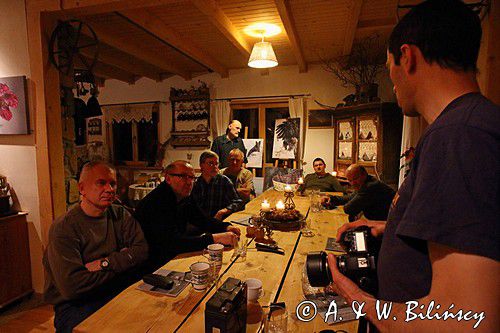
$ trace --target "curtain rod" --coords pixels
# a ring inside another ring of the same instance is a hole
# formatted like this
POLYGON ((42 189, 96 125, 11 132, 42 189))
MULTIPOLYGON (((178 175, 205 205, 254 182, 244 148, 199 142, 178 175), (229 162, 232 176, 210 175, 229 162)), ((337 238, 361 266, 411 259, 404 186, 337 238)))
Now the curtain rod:
POLYGON ((278 98, 283 98, 287 97, 291 98, 300 97, 307 97, 311 96, 310 92, 309 94, 303 94, 287 95, 283 95, 263 96, 259 96, 243 97, 223 98, 210 99, 213 101, 221 101, 228 100, 226 101, 238 100, 255 99, 259 99, 278 98))
POLYGON ((119 103, 105 104, 101 104, 101 106, 109 106, 126 105, 145 104, 158 103, 168 104, 168 102, 162 101, 155 100, 157 101, 149 101, 137 102, 119 103))

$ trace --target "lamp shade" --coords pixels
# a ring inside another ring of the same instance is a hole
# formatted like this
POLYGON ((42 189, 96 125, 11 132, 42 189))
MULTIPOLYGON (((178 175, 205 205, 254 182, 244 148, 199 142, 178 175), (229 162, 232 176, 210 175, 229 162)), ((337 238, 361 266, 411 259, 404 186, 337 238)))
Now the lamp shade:
POLYGON ((254 45, 248 64, 249 67, 256 68, 269 68, 277 66, 278 62, 275 54, 272 47, 271 43, 267 42, 259 42, 254 45))

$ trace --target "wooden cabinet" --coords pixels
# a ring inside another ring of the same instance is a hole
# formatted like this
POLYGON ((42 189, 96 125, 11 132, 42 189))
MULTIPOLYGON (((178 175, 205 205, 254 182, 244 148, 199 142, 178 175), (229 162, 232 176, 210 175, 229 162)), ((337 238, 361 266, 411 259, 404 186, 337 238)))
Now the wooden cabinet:
POLYGON ((33 292, 32 286, 30 257, 27 224, 26 217, 27 213, 17 213, 17 214, 0 218, 0 300, 0 309, 6 305, 16 300, 33 292))
POLYGON ((196 88, 193 87, 189 90, 171 88, 170 97, 172 112, 172 131, 171 133, 172 139, 170 143, 173 147, 210 147, 210 141, 208 140, 210 125, 210 97, 209 90, 206 84, 202 83, 200 87, 196 88))
POLYGON ((399 170, 399 162, 403 117, 400 109, 393 103, 370 103, 355 106, 336 108, 332 116, 335 129, 335 167, 340 177, 345 177, 345 171, 350 164, 357 163, 364 166, 370 174, 379 176, 381 180, 390 185, 397 186, 399 170))

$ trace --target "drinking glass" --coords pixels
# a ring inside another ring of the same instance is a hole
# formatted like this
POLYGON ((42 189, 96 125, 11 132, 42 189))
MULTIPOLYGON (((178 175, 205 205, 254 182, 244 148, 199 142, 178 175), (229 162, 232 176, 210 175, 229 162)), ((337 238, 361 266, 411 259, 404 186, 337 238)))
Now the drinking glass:
POLYGON ((265 314, 264 321, 264 333, 286 333, 287 331, 288 313, 285 306, 278 305, 271 305, 268 312, 265 314))
POLYGON ((314 236, 314 232, 311 229, 311 219, 309 218, 305 218, 302 222, 302 228, 301 230, 302 236, 306 237, 310 237, 314 236))
POLYGON ((244 261, 246 260, 247 250, 247 242, 248 240, 246 236, 241 235, 237 242, 235 244, 233 255, 233 259, 237 257, 239 255, 238 261, 244 261))
POLYGON ((320 211, 321 204, 320 201, 320 193, 319 189, 313 189, 309 191, 310 205, 311 212, 316 213, 320 211))

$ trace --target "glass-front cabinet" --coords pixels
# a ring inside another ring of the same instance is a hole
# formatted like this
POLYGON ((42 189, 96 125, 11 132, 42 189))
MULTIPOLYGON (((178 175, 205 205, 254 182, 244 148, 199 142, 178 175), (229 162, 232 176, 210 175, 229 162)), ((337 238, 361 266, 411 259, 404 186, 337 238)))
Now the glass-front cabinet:
POLYGON ((336 108, 333 114, 333 122, 335 129, 335 167, 339 177, 345 177, 345 171, 350 164, 356 163, 364 166, 370 174, 376 176, 390 184, 397 184, 399 164, 402 124, 402 113, 394 103, 369 103, 362 105, 336 108))

